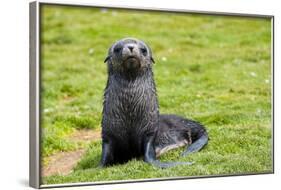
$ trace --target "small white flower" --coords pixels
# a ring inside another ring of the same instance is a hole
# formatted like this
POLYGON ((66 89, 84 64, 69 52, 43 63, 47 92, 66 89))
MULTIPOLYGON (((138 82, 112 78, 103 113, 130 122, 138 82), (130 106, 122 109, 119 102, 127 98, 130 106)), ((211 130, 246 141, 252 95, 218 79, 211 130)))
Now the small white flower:
POLYGON ((266 78, 265 83, 269 83, 269 80, 267 79, 266 78))
POLYGON ((254 72, 250 72, 250 74, 252 77, 256 77, 258 75, 254 72))
POLYGON ((43 113, 48 113, 52 111, 52 109, 51 108, 47 108, 43 110, 45 112, 43 113))
POLYGON ((162 57, 161 60, 163 61, 167 61, 167 58, 166 57, 162 57))
POLYGON ((92 48, 91 47, 88 51, 88 52, 90 55, 94 53, 94 49, 92 48))

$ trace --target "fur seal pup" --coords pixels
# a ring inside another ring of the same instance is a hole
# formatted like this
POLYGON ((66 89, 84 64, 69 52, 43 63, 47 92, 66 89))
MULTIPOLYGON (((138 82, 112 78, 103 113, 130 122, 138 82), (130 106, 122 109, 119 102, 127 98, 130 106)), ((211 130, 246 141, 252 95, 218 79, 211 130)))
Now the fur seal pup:
POLYGON ((102 156, 100 166, 107 166, 115 164, 121 164, 126 162, 133 158, 143 157, 145 162, 161 168, 165 168, 182 164, 186 165, 193 164, 190 162, 160 162, 157 157, 167 151, 179 147, 188 145, 183 154, 185 156, 193 152, 199 151, 208 141, 208 135, 204 127, 197 122, 174 115, 159 115, 159 108, 152 68, 154 62, 150 47, 140 40, 133 38, 126 38, 118 41, 111 46, 108 51, 108 55, 105 60, 108 67, 108 79, 104 93, 104 97, 102 117, 102 156))

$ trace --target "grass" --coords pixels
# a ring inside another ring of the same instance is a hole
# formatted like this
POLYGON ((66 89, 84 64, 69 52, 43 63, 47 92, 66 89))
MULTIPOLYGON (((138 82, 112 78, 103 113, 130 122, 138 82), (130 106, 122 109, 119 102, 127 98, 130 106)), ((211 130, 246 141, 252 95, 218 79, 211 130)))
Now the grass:
POLYGON ((88 8, 79 8, 48 5, 44 5, 42 9, 41 65, 42 71, 42 155, 43 159, 57 152, 75 150, 82 147, 87 148, 87 152, 79 162, 72 173, 66 176, 56 175, 43 178, 43 184, 101 181, 166 177, 251 173, 272 171, 271 140, 271 29, 270 19, 260 18, 227 17, 219 16, 130 11, 88 8), (184 158, 179 156, 182 149, 172 151, 162 156, 160 160, 196 161, 192 166, 181 166, 163 170, 152 167, 141 160, 132 160, 126 164, 105 168, 98 167, 101 151, 100 141, 88 145, 78 144, 72 141, 68 137, 77 130, 86 128, 93 129, 100 129, 103 92, 107 79, 106 66, 103 62, 108 48, 114 41, 127 36, 131 36, 145 40, 151 47, 154 53, 155 64, 154 69, 161 113, 173 113, 197 120, 204 124, 209 132, 210 140, 208 145, 200 152, 184 158))

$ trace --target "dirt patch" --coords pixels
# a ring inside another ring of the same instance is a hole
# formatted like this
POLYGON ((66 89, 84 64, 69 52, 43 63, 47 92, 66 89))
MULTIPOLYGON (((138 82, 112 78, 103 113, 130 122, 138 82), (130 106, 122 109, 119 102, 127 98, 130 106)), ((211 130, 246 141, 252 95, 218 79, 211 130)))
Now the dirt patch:
POLYGON ((87 150, 83 149, 80 149, 80 150, 68 152, 61 152, 53 155, 48 158, 49 162, 47 166, 43 167, 42 174, 42 176, 48 176, 56 174, 65 175, 69 174, 72 170, 72 169, 76 164, 77 162, 85 152, 87 150))
MULTIPOLYGON (((48 160, 48 164, 42 168, 42 176, 49 176, 57 174, 62 175, 66 175, 70 173, 77 163, 79 161, 86 151, 86 148, 77 150, 73 151, 65 152, 60 152, 50 156, 45 159, 48 160)), ((80 129, 82 130, 78 130, 68 137, 67 139, 74 142, 80 142, 88 144, 89 143, 98 140, 100 140, 101 136, 101 132, 100 130, 80 129)))

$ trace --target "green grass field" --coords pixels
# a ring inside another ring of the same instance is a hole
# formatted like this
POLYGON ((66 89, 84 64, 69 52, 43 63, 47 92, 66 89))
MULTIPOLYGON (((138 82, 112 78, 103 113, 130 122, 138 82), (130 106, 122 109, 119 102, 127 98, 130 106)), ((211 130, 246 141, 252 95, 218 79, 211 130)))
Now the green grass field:
POLYGON ((67 175, 55 175, 42 178, 44 184, 103 181, 168 177, 211 175, 223 174, 262 173, 272 171, 271 91, 271 19, 216 16, 151 12, 144 12, 87 8, 81 8, 44 5, 42 12, 41 60, 42 78, 42 152, 43 164, 47 164, 46 158, 59 152, 76 150, 80 148, 86 148, 87 152, 75 167, 73 172, 67 175), (155 64, 154 71, 161 113, 173 113, 197 120, 204 124, 208 131, 210 138, 208 145, 200 152, 184 158, 179 156, 182 149, 172 151, 162 156, 160 160, 196 161, 192 166, 182 166, 166 169, 159 169, 145 163, 141 160, 132 160, 126 164, 105 168, 98 168, 101 151, 101 140, 88 144, 71 141, 70 135, 81 129, 100 129, 103 92, 106 83, 107 75, 106 66, 103 62, 109 46, 118 39, 129 36, 142 39, 150 45, 154 53, 155 64))

